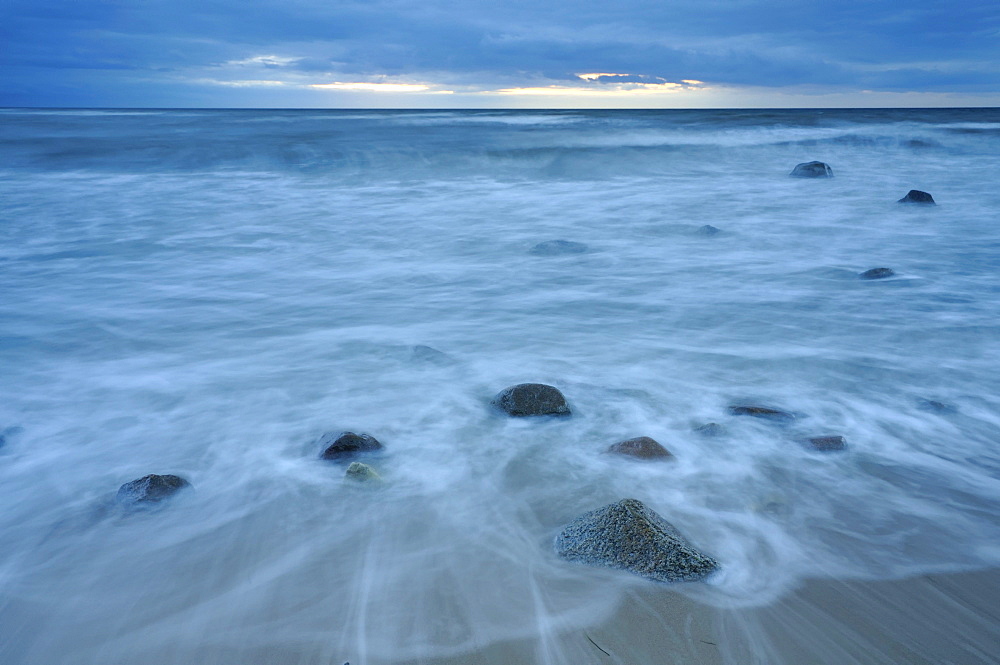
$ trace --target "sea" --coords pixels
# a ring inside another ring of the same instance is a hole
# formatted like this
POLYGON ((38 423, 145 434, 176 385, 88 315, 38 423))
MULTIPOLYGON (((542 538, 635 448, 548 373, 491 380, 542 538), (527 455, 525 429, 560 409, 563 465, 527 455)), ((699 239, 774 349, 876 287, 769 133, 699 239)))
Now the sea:
POLYGON ((516 111, 2 109, 0 115, 0 659, 6 665, 411 662, 458 656, 486 645, 584 629, 607 618, 632 589, 659 584, 631 574, 559 559, 554 537, 575 517, 626 497, 641 500, 721 565, 711 579, 670 589, 715 607, 771 604, 810 579, 879 580, 1000 567, 1000 109, 516 111), (567 396, 571 417, 511 418, 490 405, 504 387, 529 382, 550 384, 567 396), (353 483, 342 464, 320 460, 325 433, 369 433, 385 445, 369 462, 383 483, 353 483), (149 510, 129 510, 115 501, 119 486, 148 474, 181 475, 192 486, 149 510), (606 453, 612 443, 651 436, 675 456, 669 461, 638 461, 606 453), (737 405, 762 405, 794 415, 783 422, 733 414, 737 405), (795 165, 817 159, 831 166, 831 178, 790 178, 795 165), (911 188, 931 193, 937 205, 897 204, 911 188), (808 438, 844 436, 844 450, 817 451, 808 438), (858 277, 871 268, 891 268, 884 280, 858 277))

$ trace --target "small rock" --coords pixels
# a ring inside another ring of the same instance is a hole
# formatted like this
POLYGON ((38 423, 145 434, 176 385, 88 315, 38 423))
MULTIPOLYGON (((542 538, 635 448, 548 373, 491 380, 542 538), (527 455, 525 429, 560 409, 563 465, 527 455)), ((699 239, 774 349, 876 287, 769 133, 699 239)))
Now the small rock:
POLYGON ((352 480, 362 482, 367 482, 382 483, 382 477, 369 465, 359 462, 352 462, 346 470, 345 477, 352 480))
POLYGON ((706 437, 716 437, 724 435, 726 431, 724 427, 717 423, 711 422, 694 428, 694 432, 706 437))
POLYGON ((151 504, 160 502, 170 497, 180 490, 190 486, 188 481, 175 475, 164 475, 150 474, 122 485, 117 492, 116 500, 121 504, 132 506, 143 504, 151 504))
POLYGON ((935 205, 935 202, 933 198, 929 193, 917 190, 910 190, 905 196, 897 201, 899 203, 913 203, 931 205, 935 205))
POLYGON ((370 453, 383 449, 383 445, 375 438, 367 434, 356 434, 352 432, 344 432, 338 435, 326 434, 321 440, 321 445, 326 446, 321 455, 321 459, 343 461, 365 453, 370 453))
POLYGON ((846 447, 846 440, 843 436, 835 435, 814 437, 805 440, 811 447, 819 451, 827 452, 844 450, 846 447))
POLYGON ((532 247, 529 251, 530 254, 548 256, 557 255, 585 253, 589 249, 586 244, 572 241, 560 240, 552 240, 539 243, 532 247))
POLYGON ((414 345, 411 350, 411 359, 418 362, 431 363, 441 365, 452 362, 452 359, 446 354, 432 347, 425 345, 414 345))
POLYGON ((788 421, 795 420, 796 416, 791 413, 767 407, 748 405, 728 406, 728 410, 731 415, 743 415, 778 421, 788 421))
POLYGON ((891 277, 895 275, 894 271, 889 268, 881 267, 879 268, 873 268, 865 271, 859 274, 859 278, 868 280, 881 279, 891 277))
POLYGON ((713 236, 721 233, 721 229, 711 225, 704 225, 697 229, 697 234, 705 236, 713 236))
POLYGON ((567 525, 555 539, 555 549, 558 555, 566 559, 592 565, 625 570, 649 579, 665 582, 696 581, 703 579, 719 568, 716 561, 693 548, 674 527, 653 511, 636 499, 626 499, 584 514, 567 525))
POLYGON ((610 453, 627 456, 639 459, 660 459, 673 458, 673 455, 659 443, 650 437, 642 436, 615 443, 606 451, 610 453))
POLYGON ((512 416, 570 415, 571 411, 562 393, 557 389, 549 385, 532 383, 526 383, 509 387, 498 394, 491 402, 494 406, 512 416))
POLYGON ((924 411, 941 414, 952 414, 957 412, 957 408, 953 405, 935 400, 924 399, 920 399, 917 403, 918 408, 924 411))
POLYGON ((832 169, 825 163, 818 161, 812 161, 805 163, 801 163, 795 166, 789 176, 800 177, 814 178, 821 177, 833 177, 832 169))

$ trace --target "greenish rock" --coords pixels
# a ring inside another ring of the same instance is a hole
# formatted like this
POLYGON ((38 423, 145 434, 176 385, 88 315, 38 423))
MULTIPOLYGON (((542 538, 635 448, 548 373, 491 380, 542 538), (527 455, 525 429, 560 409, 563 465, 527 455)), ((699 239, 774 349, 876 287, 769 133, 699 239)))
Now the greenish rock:
POLYGON ((549 415, 568 416, 571 412, 565 398, 559 390, 546 384, 526 383, 509 387, 498 394, 491 402, 494 406, 509 415, 517 417, 549 415))
POLYGON ((668 459, 674 456, 658 442, 650 437, 642 436, 615 443, 606 451, 610 453, 640 459, 668 459))
POLYGON ((736 405, 728 407, 730 415, 749 416, 779 422, 788 422, 796 419, 795 415, 791 413, 768 407, 753 405, 736 405))
POLYGON ((700 581, 719 569, 718 561, 694 549, 672 525, 636 499, 624 499, 618 502, 584 514, 568 524, 555 539, 555 550, 558 555, 568 560, 627 571, 646 578, 663 582, 700 581))
POLYGON ((379 474, 369 465, 359 462, 352 462, 346 470, 345 477, 354 481, 370 483, 368 482, 381 483, 383 480, 379 474))

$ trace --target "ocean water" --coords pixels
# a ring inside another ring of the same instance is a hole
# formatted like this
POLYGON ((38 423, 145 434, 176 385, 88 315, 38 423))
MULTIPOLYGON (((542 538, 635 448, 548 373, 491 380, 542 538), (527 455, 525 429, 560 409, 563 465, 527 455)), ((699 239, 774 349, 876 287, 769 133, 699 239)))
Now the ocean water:
POLYGON ((771 603, 808 578, 881 579, 1000 566, 1000 325, 1000 110, 572 111, 144 111, 0 109, 0 663, 393 663, 452 656, 489 644, 585 628, 610 614, 628 590, 652 581, 559 560, 551 545, 562 526, 580 514, 625 497, 641 499, 722 564, 708 582, 675 587, 702 602, 729 607, 771 603), (387 482, 378 489, 345 481, 343 467, 318 460, 323 432, 369 432, 385 444, 385 454, 371 462, 387 482), (575 413, 570 419, 509 419, 489 408, 496 392, 520 382, 545 382, 562 389, 575 413), (157 510, 129 514, 112 505, 119 485, 149 473, 178 473, 194 485, 157 510), (639 463, 602 454, 614 442, 645 434, 675 454, 672 463, 639 463), (797 414, 791 425, 728 415, 728 405, 761 403, 797 414), (790 179, 792 166, 813 159, 831 164, 834 179, 790 179), (812 451, 800 439, 842 434, 849 446, 836 454, 812 451), (561 255, 530 251, 550 239, 585 243, 587 252, 561 255), (897 205, 910 188, 932 192, 934 207, 897 205), (889 266, 895 277, 865 282, 859 272, 889 266), (706 439, 694 427, 720 423, 726 433, 706 439))

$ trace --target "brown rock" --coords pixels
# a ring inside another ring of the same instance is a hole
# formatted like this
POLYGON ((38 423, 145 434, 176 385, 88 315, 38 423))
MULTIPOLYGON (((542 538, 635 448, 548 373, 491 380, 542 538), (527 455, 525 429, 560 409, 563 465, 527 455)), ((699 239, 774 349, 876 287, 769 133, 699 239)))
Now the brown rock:
POLYGON ((671 458, 674 456, 659 443, 650 437, 642 436, 615 443, 606 452, 640 459, 664 459, 671 458))

